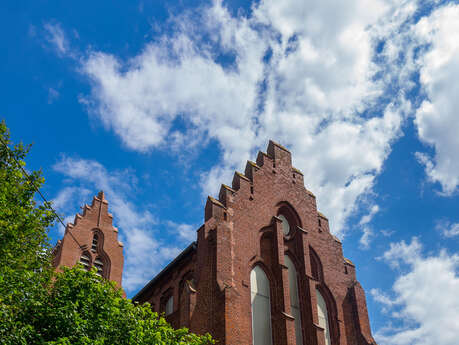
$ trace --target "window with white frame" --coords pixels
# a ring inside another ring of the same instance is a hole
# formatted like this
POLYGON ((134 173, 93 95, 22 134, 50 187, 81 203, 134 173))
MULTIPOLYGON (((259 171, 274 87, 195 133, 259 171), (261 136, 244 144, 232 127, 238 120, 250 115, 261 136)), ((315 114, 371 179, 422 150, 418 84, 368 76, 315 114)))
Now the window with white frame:
POLYGON ((330 331, 328 315, 327 306, 325 300, 322 295, 318 289, 316 289, 317 302, 318 314, 319 322, 319 326, 323 328, 324 329, 325 339, 325 345, 331 345, 330 331))
POLYGON ((259 266, 255 266, 250 273, 251 295, 252 326, 253 345, 272 345, 271 317, 270 294, 270 290, 269 281, 263 269, 259 266))

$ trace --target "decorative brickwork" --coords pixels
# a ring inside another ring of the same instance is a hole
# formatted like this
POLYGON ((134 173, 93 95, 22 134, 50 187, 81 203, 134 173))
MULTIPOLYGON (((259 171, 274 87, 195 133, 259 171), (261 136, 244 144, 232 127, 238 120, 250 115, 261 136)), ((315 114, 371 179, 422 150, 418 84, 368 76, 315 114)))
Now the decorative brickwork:
POLYGON ((317 210, 315 196, 305 188, 302 173, 292 166, 290 151, 270 140, 267 153, 259 152, 256 162, 247 162, 244 174, 236 172, 233 179, 232 188, 222 184, 218 200, 209 196, 205 208, 205 223, 197 230, 197 242, 193 243, 135 296, 134 301, 150 302, 155 311, 164 312, 164 301, 173 295, 173 313, 166 317, 176 327, 185 326, 198 333, 210 332, 223 345, 252 345, 251 270, 257 265, 261 267, 269 280, 272 345, 296 345, 296 339, 302 339, 303 345, 372 345, 376 344, 371 334, 364 291, 356 279, 355 268, 351 261, 343 257, 341 241, 330 233, 328 219, 317 210), (285 261, 286 254, 296 268, 302 338, 295 337, 295 318, 291 315, 299 311, 292 310, 289 286, 289 273, 285 261))
MULTIPOLYGON (((330 233, 328 219, 317 210, 315 196, 305 188, 302 173, 292 166, 290 151, 270 140, 267 153, 259 152, 256 163, 248 161, 244 173, 235 172, 232 187, 222 185, 218 200, 209 196, 204 211, 205 223, 197 230, 197 239, 139 292, 133 299, 139 302, 149 302, 157 312, 173 311, 165 317, 175 327, 184 326, 197 333, 211 333, 222 345, 253 345, 252 315, 253 291, 251 284, 251 270, 257 266, 262 269, 269 283, 270 336, 273 345, 296 345, 299 340, 304 345, 375 345, 370 328, 364 292, 355 275, 355 267, 351 261, 343 257, 341 241, 330 233), (293 291, 289 277, 298 277, 293 291), (288 265, 295 267, 295 274, 289 271, 288 265), (286 254, 290 260, 286 262, 286 254)), ((112 217, 108 212, 108 203, 102 191, 94 198, 91 206, 85 205, 82 214, 77 214, 73 224, 68 224, 63 238, 56 246, 54 252, 54 265, 58 270, 63 266, 72 266, 79 262, 88 268, 94 266, 103 277, 114 281, 121 287, 123 264, 123 248, 117 237, 117 229, 112 226, 112 217)))
POLYGON ((63 239, 59 241, 54 249, 54 265, 58 271, 63 266, 71 267, 80 262, 87 268, 96 267, 99 274, 105 278, 116 282, 120 288, 121 286, 124 260, 123 253, 123 245, 118 240, 118 230, 112 224, 112 216, 108 211, 108 203, 102 191, 93 198, 91 206, 84 205, 82 214, 77 214, 73 223, 67 224, 63 239))

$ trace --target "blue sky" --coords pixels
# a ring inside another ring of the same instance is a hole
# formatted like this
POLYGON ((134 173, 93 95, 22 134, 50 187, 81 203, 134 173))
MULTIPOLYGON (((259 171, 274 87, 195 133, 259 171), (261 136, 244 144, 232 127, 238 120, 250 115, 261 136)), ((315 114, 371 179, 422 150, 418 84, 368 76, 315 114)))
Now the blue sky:
MULTIPOLYGON (((190 242, 203 219, 203 206, 208 194, 215 195, 221 183, 230 183, 233 171, 243 169, 246 159, 255 159, 258 150, 264 150, 270 138, 290 148, 295 165, 305 173, 305 185, 317 195, 320 210, 330 218, 332 231, 342 239, 345 255, 356 263, 359 280, 365 288, 373 332, 380 345, 434 344, 455 345, 459 336, 459 273, 459 198, 459 123, 456 111, 459 107, 459 3, 429 0, 274 1, 195 1, 81 1, 77 3, 42 1, 2 2, 0 6, 0 37, 4 47, 0 58, 1 84, 0 113, 11 130, 13 140, 35 144, 28 158, 29 169, 42 169, 47 182, 42 190, 68 222, 100 189, 104 189, 125 247, 126 267, 123 284, 130 297, 190 242)), ((62 235, 63 229, 57 226, 50 234, 54 242, 62 235)))

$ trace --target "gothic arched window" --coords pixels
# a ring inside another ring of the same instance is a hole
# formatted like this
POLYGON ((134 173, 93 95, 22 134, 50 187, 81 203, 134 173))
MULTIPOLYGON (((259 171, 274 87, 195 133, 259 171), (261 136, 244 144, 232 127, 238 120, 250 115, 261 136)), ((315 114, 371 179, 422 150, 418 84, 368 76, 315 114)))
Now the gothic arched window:
POLYGON ((285 259, 285 263, 288 268, 289 289, 290 295, 291 312, 293 317, 295 318, 295 325, 296 345, 303 345, 302 334, 301 318, 298 289, 297 274, 296 268, 290 258, 286 254, 285 259))
POLYGON ((263 269, 259 266, 255 266, 250 273, 251 295, 252 326, 253 345, 272 345, 271 317, 270 290, 269 281, 263 269))
POLYGON ((91 264, 91 259, 88 253, 83 253, 80 258, 79 262, 86 270, 90 270, 91 264))
POLYGON ((297 227, 301 227, 301 220, 298 215, 294 208, 286 201, 283 201, 277 204, 279 208, 277 212, 277 216, 281 221, 282 226, 283 234, 287 239, 291 238, 295 232, 297 227))
POLYGON ((168 299, 165 306, 165 316, 167 316, 173 313, 173 295, 168 298, 168 299))
POLYGON ((316 289, 317 302, 318 314, 319 326, 323 328, 324 329, 325 341, 325 345, 331 345, 330 329, 328 312, 326 302, 322 295, 318 289, 316 289))
POLYGON ((318 281, 322 281, 323 279, 323 274, 322 265, 319 257, 315 251, 310 247, 309 250, 310 254, 310 258, 311 272, 313 278, 318 281))
POLYGON ((91 247, 91 251, 96 252, 97 250, 98 243, 99 237, 97 233, 95 233, 93 237, 92 245, 91 247))
POLYGON ((101 277, 103 276, 103 272, 104 264, 101 258, 99 257, 97 257, 94 261, 94 267, 96 267, 97 271, 97 275, 101 276, 101 277))

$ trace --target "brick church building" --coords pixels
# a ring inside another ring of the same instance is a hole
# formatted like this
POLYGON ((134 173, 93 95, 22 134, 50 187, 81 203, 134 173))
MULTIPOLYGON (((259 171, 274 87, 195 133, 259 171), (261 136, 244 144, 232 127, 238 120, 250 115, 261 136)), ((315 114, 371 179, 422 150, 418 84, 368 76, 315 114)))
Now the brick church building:
MULTIPOLYGON (((191 244, 132 298, 138 303, 149 302, 154 310, 165 314, 167 320, 175 327, 186 327, 196 333, 209 333, 223 345, 376 345, 371 333, 364 291, 356 278, 355 265, 348 259, 343 257, 341 240, 331 234, 327 218, 317 210, 315 195, 305 188, 302 173, 293 167, 290 152, 280 145, 270 141, 266 153, 259 152, 256 162, 247 162, 244 174, 235 172, 231 187, 222 184, 218 200, 208 196, 204 214, 204 223, 197 231, 197 240, 191 244)), ((55 248, 55 266, 71 266, 78 262, 87 267, 96 266, 100 275, 121 285, 123 262, 122 244, 117 240, 117 229, 112 226, 112 217, 108 212, 108 204, 102 192, 94 198, 91 206, 85 206, 82 214, 77 215, 73 224, 67 226, 64 237, 55 248)))

